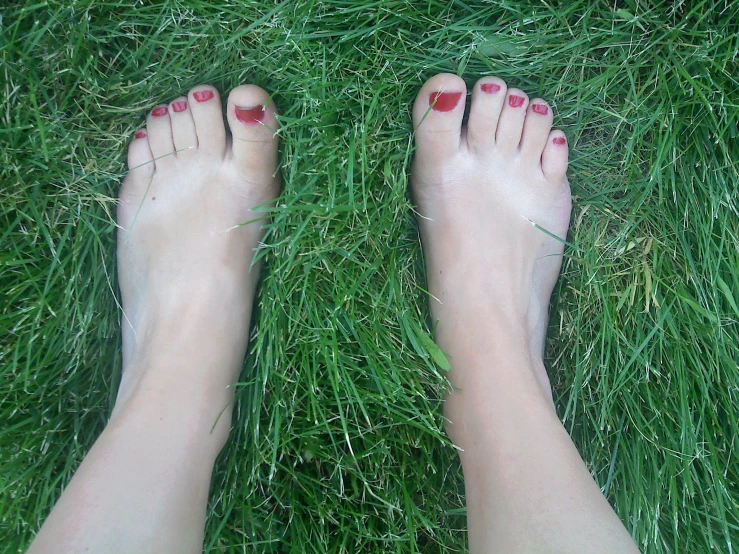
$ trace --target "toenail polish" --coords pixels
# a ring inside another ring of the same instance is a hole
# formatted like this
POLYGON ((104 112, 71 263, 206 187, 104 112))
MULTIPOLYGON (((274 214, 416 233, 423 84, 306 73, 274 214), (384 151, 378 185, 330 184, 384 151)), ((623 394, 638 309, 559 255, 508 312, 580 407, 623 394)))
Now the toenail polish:
POLYGON ((197 102, 204 102, 209 100, 214 97, 214 92, 211 90, 204 90, 198 91, 193 93, 193 96, 197 102))
POLYGON ((497 84, 493 83, 483 83, 485 84, 481 84, 481 90, 484 92, 492 94, 497 93, 501 88, 501 86, 497 84))
POLYGON ((548 106, 547 106, 543 104, 533 104, 532 106, 532 110, 537 113, 542 115, 546 115, 548 112, 548 106))
POLYGON ((169 112, 166 106, 159 106, 152 110, 151 115, 156 117, 160 117, 165 115, 169 112))
POLYGON ((265 113, 264 107, 260 105, 252 108, 243 108, 236 106, 235 109, 235 114, 238 120, 248 124, 257 124, 263 120, 265 113))
POLYGON ((554 137, 552 140, 553 144, 558 145, 562 145, 566 144, 566 138, 564 137, 554 137))
POLYGON ((185 101, 177 101, 172 103, 172 108, 174 112, 182 112, 186 110, 187 108, 187 102, 185 101))
POLYGON ((147 135, 145 131, 141 130, 142 131, 138 131, 135 135, 135 138, 138 139, 146 138, 147 135))
POLYGON ((510 95, 508 99, 508 102, 510 106, 515 108, 520 107, 524 104, 525 98, 520 96, 514 95, 510 95))
POLYGON ((429 101, 429 106, 431 106, 433 110, 441 112, 450 112, 456 107, 462 95, 462 92, 452 92, 448 93, 444 92, 435 92, 430 94, 429 101))

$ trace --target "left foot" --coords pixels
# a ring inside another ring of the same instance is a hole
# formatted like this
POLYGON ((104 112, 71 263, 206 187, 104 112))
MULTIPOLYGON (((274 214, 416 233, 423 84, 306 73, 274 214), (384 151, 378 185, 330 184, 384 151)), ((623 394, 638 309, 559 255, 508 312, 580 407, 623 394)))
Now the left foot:
POLYGON ((572 199, 567 178, 568 150, 564 132, 552 128, 552 111, 546 100, 530 97, 494 76, 483 77, 473 87, 468 124, 464 126, 466 83, 454 74, 435 75, 422 86, 413 109, 417 148, 412 168, 412 184, 426 260, 431 310, 436 324, 436 342, 451 358, 450 380, 455 387, 443 404, 450 438, 459 447, 465 482, 470 552, 639 552, 592 478, 554 410, 549 383, 542 360, 550 296, 559 273, 564 244, 569 220, 572 199))

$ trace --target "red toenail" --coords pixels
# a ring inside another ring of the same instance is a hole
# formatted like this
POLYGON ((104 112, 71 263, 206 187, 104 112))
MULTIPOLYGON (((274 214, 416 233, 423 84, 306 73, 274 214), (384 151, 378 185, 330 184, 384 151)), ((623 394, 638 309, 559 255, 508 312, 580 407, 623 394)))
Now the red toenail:
POLYGON ((211 90, 204 90, 202 91, 193 92, 193 96, 197 102, 204 102, 213 98, 215 93, 211 90))
POLYGON ((566 144, 566 138, 564 137, 554 137, 552 141, 554 145, 555 144, 558 145, 562 145, 566 144))
POLYGON ((174 112, 182 112, 186 110, 187 108, 187 102, 185 101, 177 101, 172 103, 172 108, 174 112))
POLYGON ((146 138, 147 135, 145 131, 141 130, 142 131, 138 131, 135 135, 135 138, 138 139, 146 138))
POLYGON ((462 92, 452 92, 448 93, 442 92, 435 92, 430 94, 429 100, 429 104, 435 111, 444 112, 452 111, 457 105, 462 95, 462 92))
POLYGON ((247 108, 235 107, 235 114, 238 120, 248 124, 256 124, 263 120, 265 113, 264 107, 260 105, 252 108, 247 108))
POLYGON ((514 108, 522 106, 525 100, 525 98, 520 96, 514 95, 510 95, 508 101, 509 105, 514 108))
POLYGON ((497 93, 501 88, 501 86, 497 84, 493 83, 485 83, 481 85, 481 89, 483 92, 490 93, 497 93))
POLYGON ((532 110, 537 113, 542 115, 546 115, 548 112, 548 106, 547 106, 543 104, 533 104, 532 106, 532 110))
POLYGON ((157 117, 163 116, 167 114, 168 112, 168 108, 164 106, 160 106, 152 110, 151 115, 157 117))

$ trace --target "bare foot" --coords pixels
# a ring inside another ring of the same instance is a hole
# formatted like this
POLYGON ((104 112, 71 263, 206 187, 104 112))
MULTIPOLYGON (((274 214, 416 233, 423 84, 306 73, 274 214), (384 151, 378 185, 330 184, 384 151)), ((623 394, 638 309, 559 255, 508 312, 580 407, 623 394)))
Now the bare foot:
POLYGON ((251 262, 261 236, 260 214, 253 209, 274 199, 280 186, 276 174, 277 130, 274 108, 267 93, 254 85, 239 86, 228 95, 227 116, 231 134, 227 134, 218 91, 202 84, 168 104, 155 107, 148 116, 146 128, 136 132, 128 153, 130 172, 121 186, 118 214, 118 267, 123 309, 123 372, 117 400, 109 423, 90 450, 41 529, 29 552, 201 552, 210 480, 214 463, 230 432, 232 387, 242 366, 258 270, 251 262))
POLYGON ((130 171, 121 188, 119 208, 118 263, 123 312, 123 375, 116 405, 116 413, 141 391, 177 391, 213 400, 216 416, 228 403, 227 387, 236 381, 246 350, 250 315, 259 269, 252 265, 253 253, 261 238, 261 222, 247 223, 265 217, 252 209, 273 200, 280 188, 276 171, 277 140, 274 133, 278 125, 269 95, 258 87, 244 84, 230 92, 226 111, 231 134, 227 134, 218 93, 213 87, 203 85, 149 113, 146 128, 137 132, 129 148, 128 160, 130 171))
POLYGON ((451 358, 453 384, 462 390, 450 396, 452 405, 468 382, 462 358, 470 348, 486 349, 493 346, 492 337, 486 336, 492 322, 502 322, 515 345, 531 358, 534 375, 542 393, 551 400, 551 392, 542 359, 550 296, 560 269, 564 244, 550 235, 565 239, 572 204, 566 173, 569 153, 563 132, 551 129, 553 111, 543 99, 530 100, 522 90, 508 89, 504 81, 495 77, 483 77, 473 87, 468 126, 461 126, 465 107, 466 84, 456 75, 442 74, 431 78, 421 89, 413 110, 417 147, 412 173, 413 196, 417 204, 429 282, 433 320, 438 321, 437 342, 451 358))
POLYGON ((552 111, 542 99, 529 100, 525 93, 494 77, 483 77, 473 88, 468 126, 462 127, 466 88, 464 81, 446 73, 432 78, 420 90, 414 108, 417 148, 412 174, 413 192, 417 205, 426 261, 433 317, 438 321, 436 341, 450 357, 452 390, 444 405, 450 438, 459 446, 465 481, 469 546, 471 553, 486 552, 639 552, 598 487, 555 413, 548 379, 542 360, 549 301, 561 264, 564 240, 570 218, 571 200, 567 178, 568 148, 563 132, 551 129, 552 111))

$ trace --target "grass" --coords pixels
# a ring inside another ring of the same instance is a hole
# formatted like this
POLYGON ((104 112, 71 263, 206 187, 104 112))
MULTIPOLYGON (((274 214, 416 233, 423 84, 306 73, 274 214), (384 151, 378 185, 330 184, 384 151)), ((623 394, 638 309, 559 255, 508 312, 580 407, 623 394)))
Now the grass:
POLYGON ((491 72, 555 105, 555 120, 572 143, 571 181, 576 198, 568 254, 554 300, 547 357, 560 415, 600 486, 644 552, 736 552, 739 535, 739 463, 736 441, 739 413, 739 214, 737 210, 739 5, 732 1, 661 2, 650 0, 544 2, 258 1, 229 2, 173 1, 150 3, 33 0, 0 7, 0 305, 0 533, 6 553, 24 550, 101 429, 113 403, 120 364, 113 213, 127 142, 150 107, 204 81, 224 91, 246 80, 272 90, 281 115, 283 193, 262 252, 266 265, 232 436, 214 471, 205 552, 457 552, 465 549, 464 499, 458 462, 443 433, 439 399, 447 386, 430 347, 422 255, 407 190, 412 144, 409 107, 420 83, 438 71, 455 72, 470 83, 491 72))

